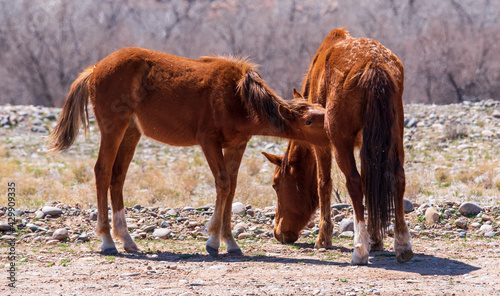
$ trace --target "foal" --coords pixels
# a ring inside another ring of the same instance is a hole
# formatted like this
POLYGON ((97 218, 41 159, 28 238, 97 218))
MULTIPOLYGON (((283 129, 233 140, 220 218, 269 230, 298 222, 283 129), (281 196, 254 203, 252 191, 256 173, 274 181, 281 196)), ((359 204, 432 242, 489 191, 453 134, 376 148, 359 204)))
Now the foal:
MULTIPOLYGON (((355 232, 352 264, 367 264, 371 244, 371 249, 382 249, 384 232, 388 225, 391 213, 395 211, 395 249, 398 262, 408 262, 413 256, 408 229, 404 219, 403 198, 405 187, 403 136, 404 111, 402 101, 404 73, 402 63, 392 52, 376 41, 364 38, 352 38, 345 29, 334 29, 324 40, 313 59, 301 90, 311 103, 319 103, 326 107, 325 127, 331 146, 316 146, 298 141, 291 141, 284 156, 275 156, 264 153, 271 162, 277 165, 273 184, 278 196, 274 230, 275 236, 280 242, 291 243, 298 239, 299 234, 319 204, 321 213, 318 236, 316 242, 316 247, 332 247, 332 227, 330 203, 332 188, 331 172, 332 148, 335 160, 346 178, 346 186, 353 204, 355 232), (354 149, 360 146, 361 176, 356 166, 354 149), (363 194, 368 212, 368 225, 365 224, 363 194)), ((295 96, 301 96, 297 91, 295 96)))
POLYGON ((88 121, 87 103, 90 99, 101 134, 101 142, 95 170, 98 211, 97 233, 102 239, 102 249, 104 253, 118 252, 110 233, 107 194, 109 189, 113 214, 113 235, 123 242, 125 251, 139 251, 127 230, 123 200, 123 186, 128 168, 141 135, 172 145, 183 146, 200 145, 215 179, 217 197, 214 213, 208 225, 209 238, 205 247, 210 255, 217 256, 221 238, 225 241, 229 253, 242 254, 231 233, 231 207, 235 191, 239 166, 248 141, 252 135, 265 135, 304 140, 319 144, 325 144, 324 109, 320 106, 297 100, 285 101, 278 97, 264 82, 253 64, 233 58, 205 57, 195 60, 139 48, 124 48, 113 53, 82 73, 72 85, 57 126, 50 137, 50 147, 54 152, 67 150, 75 140, 82 122, 86 132, 88 121))

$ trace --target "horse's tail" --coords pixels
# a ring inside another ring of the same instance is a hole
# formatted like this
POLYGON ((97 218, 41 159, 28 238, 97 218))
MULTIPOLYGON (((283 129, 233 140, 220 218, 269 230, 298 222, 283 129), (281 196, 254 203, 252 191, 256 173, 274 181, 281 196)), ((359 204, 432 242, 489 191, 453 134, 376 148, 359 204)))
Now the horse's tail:
POLYGON ((48 145, 49 151, 54 153, 67 150, 74 142, 79 132, 80 125, 83 121, 85 135, 87 132, 89 120, 88 117, 88 108, 87 108, 89 97, 88 85, 90 76, 94 69, 91 66, 83 71, 71 86, 70 90, 63 107, 62 113, 56 126, 49 138, 49 143, 48 145))
POLYGON ((357 84, 364 90, 367 101, 366 118, 363 129, 363 141, 360 155, 364 177, 366 204, 368 212, 368 227, 381 233, 383 235, 389 224, 390 214, 394 212, 397 194, 398 182, 396 170, 400 164, 397 149, 396 105, 397 86, 393 76, 385 65, 368 63, 364 68, 357 84))

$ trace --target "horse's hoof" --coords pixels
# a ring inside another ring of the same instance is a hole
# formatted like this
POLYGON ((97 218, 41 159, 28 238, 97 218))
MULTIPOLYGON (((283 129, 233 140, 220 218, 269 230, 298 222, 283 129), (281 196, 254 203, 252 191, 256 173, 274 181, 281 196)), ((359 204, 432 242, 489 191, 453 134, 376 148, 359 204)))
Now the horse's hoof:
POLYGON ((331 239, 329 240, 317 240, 314 247, 318 249, 321 248, 329 249, 333 248, 332 242, 331 239))
POLYGON ((109 248, 102 250, 102 254, 107 255, 111 255, 116 254, 118 253, 118 249, 117 251, 116 247, 112 247, 114 248, 109 248))
POLYGON ((136 246, 132 246, 124 247, 125 251, 131 253, 139 253, 140 251, 140 249, 135 245, 136 246))
POLYGON ((404 250, 401 252, 396 254, 397 261, 400 263, 404 263, 407 262, 412 259, 414 255, 411 249, 406 249, 408 250, 404 250))
POLYGON ((242 253, 241 249, 237 248, 239 249, 228 250, 228 253, 234 255, 242 256, 243 255, 243 251, 242 253))
POLYGON ((218 248, 214 248, 210 246, 208 246, 207 244, 206 249, 210 256, 214 257, 218 257, 218 248))
POLYGON ((384 250, 384 246, 382 241, 375 243, 372 242, 370 245, 370 250, 373 251, 382 251, 384 250))

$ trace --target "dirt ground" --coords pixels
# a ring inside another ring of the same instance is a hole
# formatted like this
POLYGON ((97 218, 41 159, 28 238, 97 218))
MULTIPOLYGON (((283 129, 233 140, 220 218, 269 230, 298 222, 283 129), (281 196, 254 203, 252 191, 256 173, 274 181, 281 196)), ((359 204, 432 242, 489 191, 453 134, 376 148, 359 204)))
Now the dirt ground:
POLYGON ((386 252, 371 252, 368 266, 350 266, 352 239, 335 238, 333 250, 315 250, 311 240, 301 239, 294 245, 280 245, 273 239, 239 242, 245 256, 232 256, 222 250, 218 259, 211 258, 204 250, 204 240, 149 240, 139 244, 144 252, 136 254, 120 253, 114 256, 107 256, 99 253, 99 240, 78 244, 60 244, 53 246, 41 244, 19 244, 15 251, 22 256, 17 267, 15 288, 7 287, 6 276, 2 276, 0 295, 156 295, 389 295, 500 295, 500 248, 497 240, 489 241, 482 239, 413 239, 415 256, 410 262, 403 264, 397 263, 391 246, 392 238, 386 239, 386 252))

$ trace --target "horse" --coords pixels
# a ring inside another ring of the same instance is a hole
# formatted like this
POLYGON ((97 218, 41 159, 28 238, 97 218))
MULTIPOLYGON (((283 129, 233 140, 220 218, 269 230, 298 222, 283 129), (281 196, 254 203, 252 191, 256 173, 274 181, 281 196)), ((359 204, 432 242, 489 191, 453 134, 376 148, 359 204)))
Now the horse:
POLYGON ((283 243, 293 243, 298 239, 299 234, 319 205, 320 209, 319 233, 315 243, 315 247, 328 248, 332 246, 331 196, 333 183, 331 177, 332 151, 336 162, 346 179, 346 186, 354 208, 354 247, 351 264, 368 264, 369 250, 383 250, 383 238, 390 221, 391 214, 395 213, 395 237, 394 246, 398 262, 408 262, 413 256, 409 232, 404 217, 403 199, 405 184, 403 135, 404 129, 404 116, 402 100, 404 75, 403 65, 395 54, 375 40, 364 38, 353 38, 344 27, 331 31, 320 46, 311 63, 303 84, 302 94, 293 89, 296 97, 306 96, 310 103, 318 103, 326 107, 325 126, 330 145, 323 146, 295 140, 290 141, 284 155, 278 156, 263 152, 269 161, 276 165, 273 183, 278 199, 275 218, 274 233, 277 240, 283 243), (357 169, 354 151, 360 147, 361 175, 357 169), (368 220, 365 225, 363 196, 365 196, 368 220))
POLYGON ((198 59, 191 59, 140 48, 128 47, 119 50, 84 70, 72 84, 57 124, 49 138, 48 147, 52 153, 68 150, 77 137, 81 123, 86 134, 88 127, 88 100, 90 100, 101 135, 101 141, 97 160, 94 168, 98 211, 96 232, 102 240, 101 251, 106 254, 117 252, 110 230, 107 195, 109 189, 112 208, 113 236, 122 240, 125 251, 134 252, 140 251, 127 230, 123 200, 123 187, 128 168, 139 140, 142 135, 170 145, 183 146, 200 145, 215 179, 216 195, 215 210, 208 224, 209 237, 206 244, 206 251, 212 256, 217 256, 221 238, 225 241, 228 253, 243 254, 231 234, 231 208, 237 182, 238 169, 248 141, 254 135, 274 136, 308 141, 321 144, 326 137, 324 126, 325 111, 322 106, 308 103, 304 100, 282 100, 262 79, 256 66, 245 59, 230 57, 202 57, 198 59))

